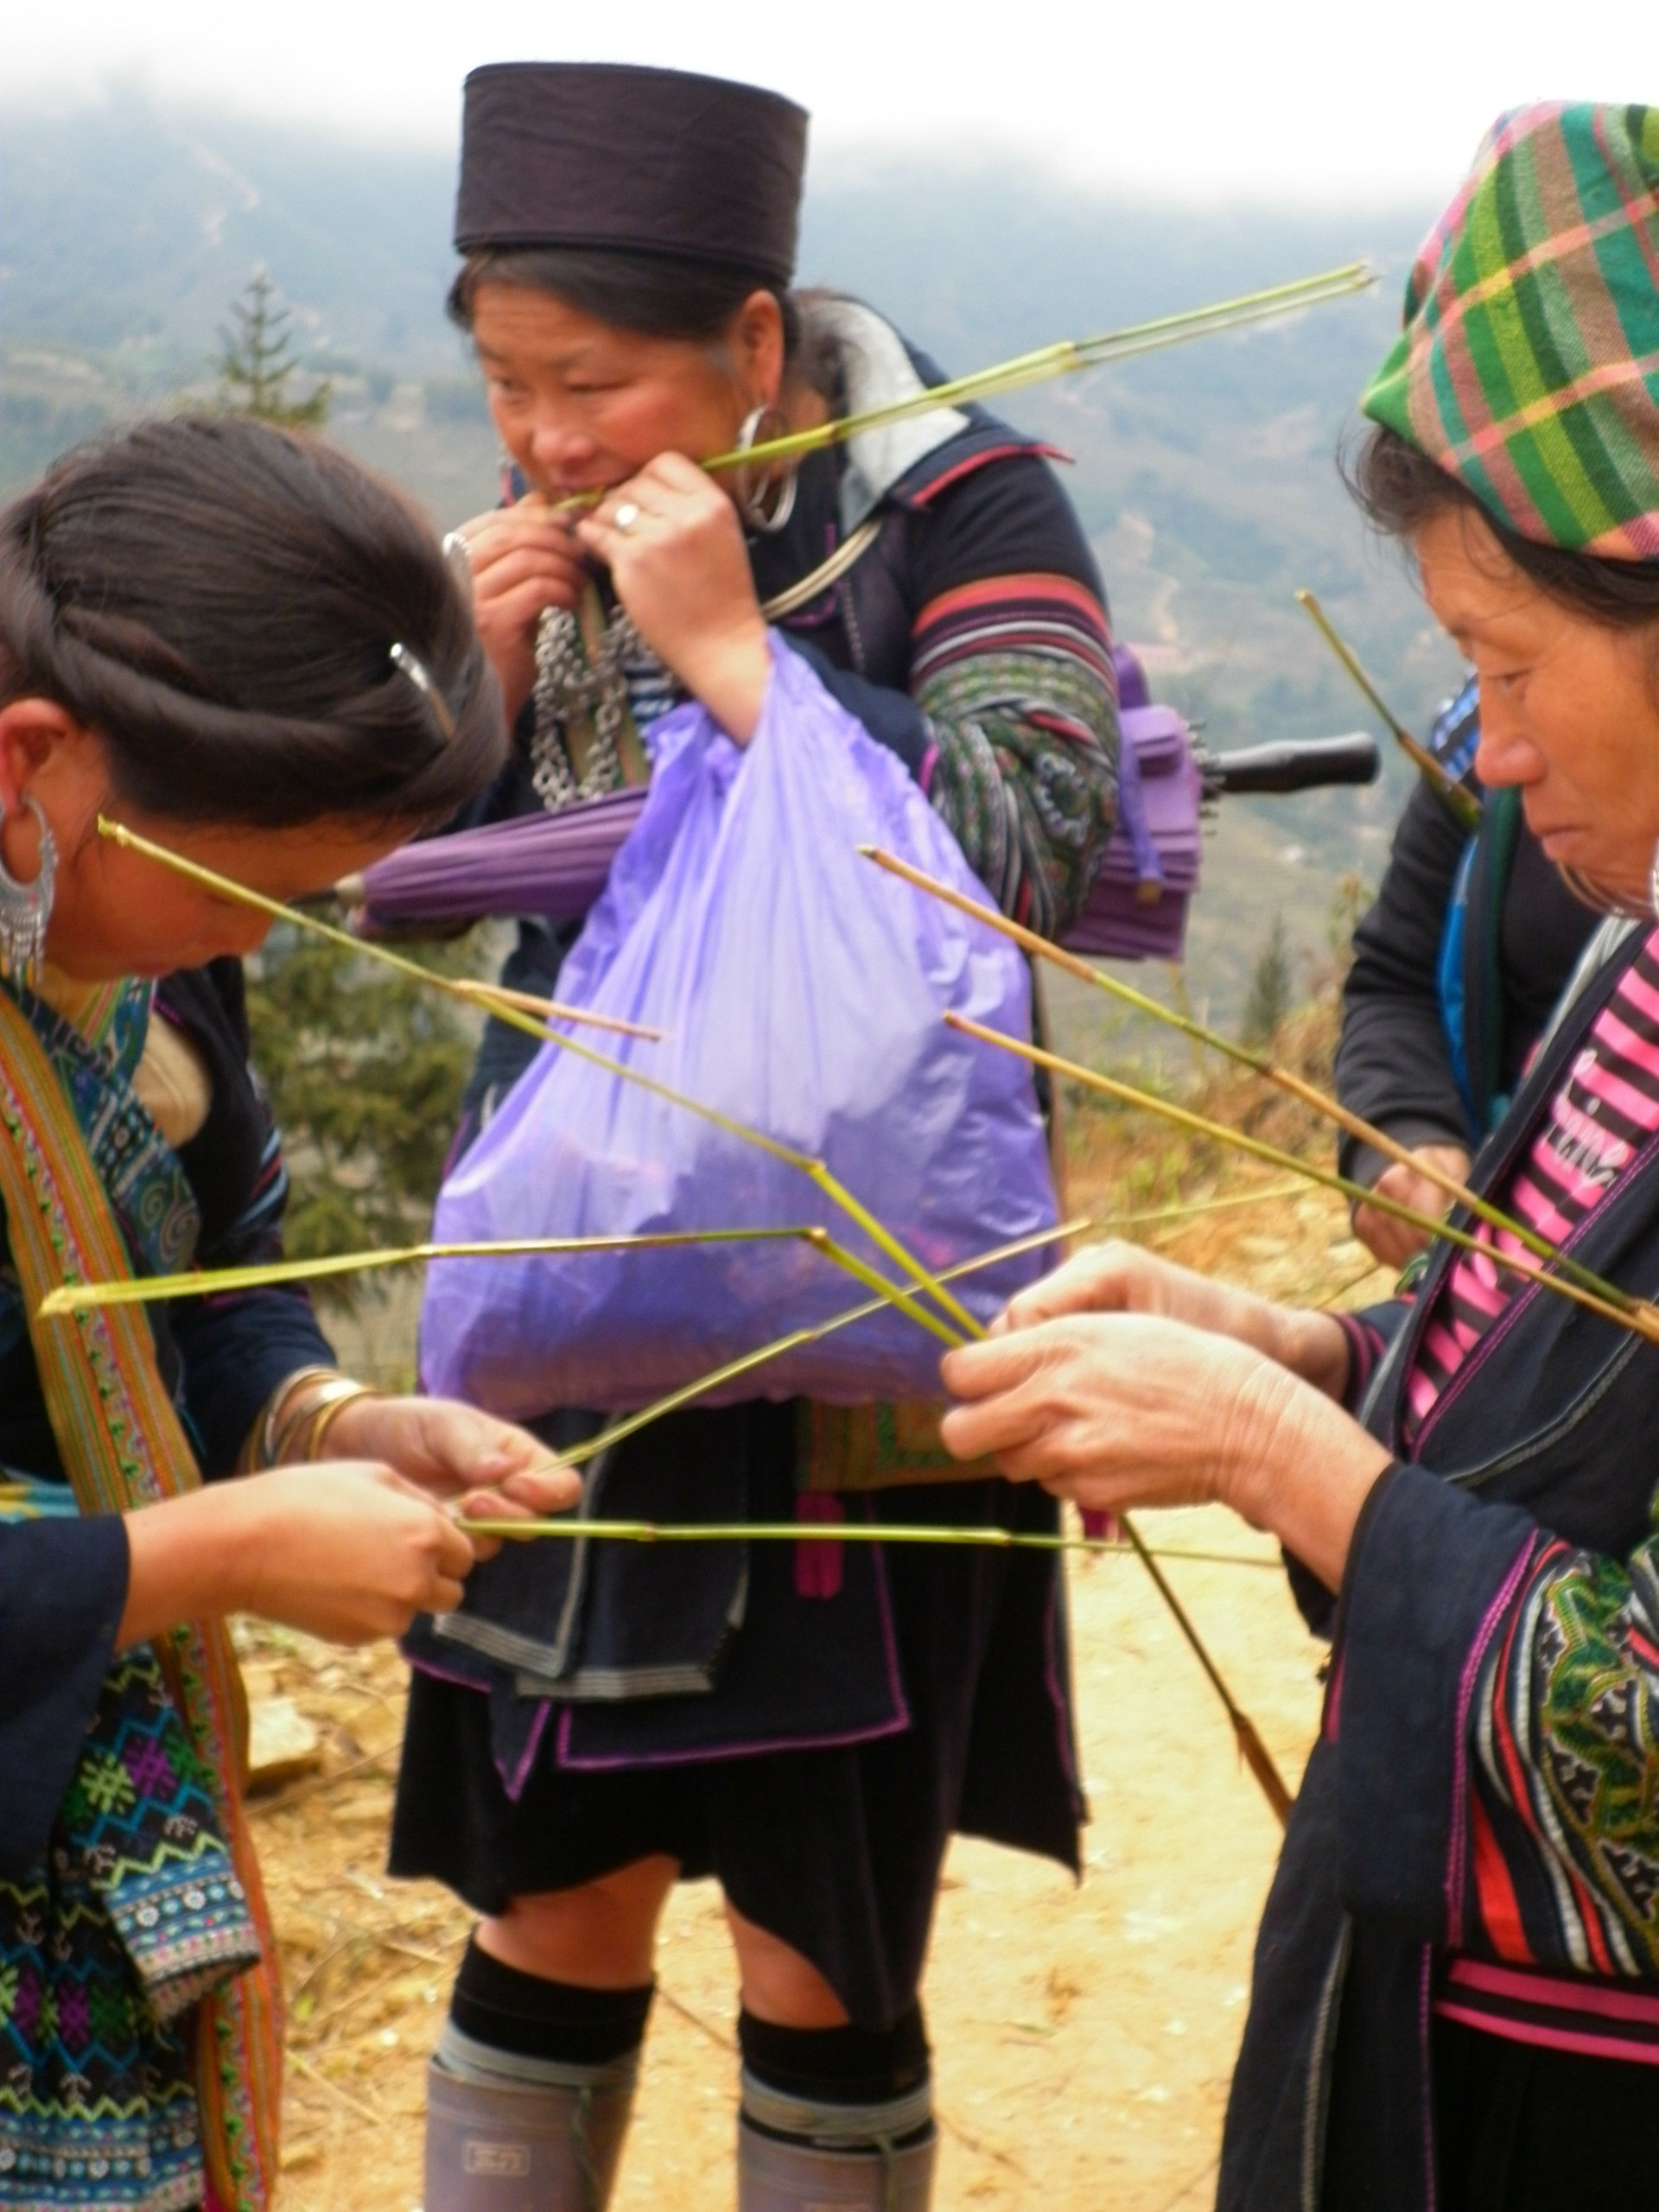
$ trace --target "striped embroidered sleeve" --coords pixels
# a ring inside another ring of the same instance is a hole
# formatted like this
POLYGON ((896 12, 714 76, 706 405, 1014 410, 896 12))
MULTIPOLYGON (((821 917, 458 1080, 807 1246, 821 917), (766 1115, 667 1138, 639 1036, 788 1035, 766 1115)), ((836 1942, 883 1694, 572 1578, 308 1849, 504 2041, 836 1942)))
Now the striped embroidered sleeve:
POLYGON ((927 722, 931 747, 920 780, 973 868, 1005 912, 1048 937, 1059 937, 1080 913, 1109 841, 1116 812, 1118 730, 1116 690, 1103 609, 1082 585, 1063 575, 1004 575, 946 591, 925 606, 914 623, 911 691, 927 722))
POLYGON ((1659 1971, 1659 1532, 1625 1561, 1576 1549, 1557 1540, 1539 1545, 1517 1578, 1481 1659, 1469 1708, 1471 1769, 1461 1939, 1510 1962, 1604 1974, 1651 1976, 1659 1971))

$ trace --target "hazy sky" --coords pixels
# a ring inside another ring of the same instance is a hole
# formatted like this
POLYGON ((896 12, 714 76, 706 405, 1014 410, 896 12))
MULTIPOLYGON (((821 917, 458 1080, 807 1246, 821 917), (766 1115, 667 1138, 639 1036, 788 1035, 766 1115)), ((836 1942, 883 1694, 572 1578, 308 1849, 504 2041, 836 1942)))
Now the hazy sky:
POLYGON ((867 147, 909 145, 973 159, 993 148, 1014 149, 1081 176, 1169 195, 1313 200, 1432 199, 1450 189, 1486 124, 1501 108, 1535 98, 1659 99, 1659 0, 1390 0, 1389 6, 1343 5, 1343 0, 838 0, 824 8, 791 8, 782 0, 628 0, 623 8, 515 0, 364 4, 365 0, 62 0, 50 6, 6 0, 6 98, 82 99, 109 80, 137 82, 165 98, 227 103, 293 122, 321 121, 353 132, 439 144, 453 142, 464 72, 486 60, 553 57, 649 61, 744 77, 785 90, 813 111, 815 149, 837 162, 867 147))

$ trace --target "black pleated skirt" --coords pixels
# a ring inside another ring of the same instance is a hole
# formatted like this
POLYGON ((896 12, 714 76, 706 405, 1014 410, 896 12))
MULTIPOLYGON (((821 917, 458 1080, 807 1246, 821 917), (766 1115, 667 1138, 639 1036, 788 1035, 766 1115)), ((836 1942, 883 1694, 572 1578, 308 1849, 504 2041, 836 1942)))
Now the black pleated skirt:
MULTIPOLYGON (((486 1687, 416 1672, 394 1815, 391 1872, 442 1880, 482 1914, 499 1913, 512 1897, 575 1886, 654 1853, 677 1859, 685 1879, 715 1876, 737 1910, 811 1960, 861 2027, 889 2026, 915 2000, 940 1867, 951 1833, 960 1830, 1054 1859, 1076 1872, 1084 1808, 1075 1752, 1062 1566, 1055 1554, 896 1544, 859 1553, 880 1580, 881 1676, 895 1687, 891 1708, 871 1709, 868 1668, 849 1667, 849 1727, 839 1730, 822 1662, 830 1608, 795 1584, 792 1545, 753 1545, 750 1602, 708 1695, 548 1707, 524 1759, 504 1777, 499 1706, 515 1694, 510 1675, 486 1687), (780 1749, 772 1719, 797 1678, 814 1717, 811 1730, 780 1749)), ((880 1491, 868 1506, 882 1522, 1054 1529, 1058 1509, 1040 1491, 995 1481, 880 1491)), ((782 1462, 752 1485, 752 1518, 793 1516, 792 1470, 782 1462)))

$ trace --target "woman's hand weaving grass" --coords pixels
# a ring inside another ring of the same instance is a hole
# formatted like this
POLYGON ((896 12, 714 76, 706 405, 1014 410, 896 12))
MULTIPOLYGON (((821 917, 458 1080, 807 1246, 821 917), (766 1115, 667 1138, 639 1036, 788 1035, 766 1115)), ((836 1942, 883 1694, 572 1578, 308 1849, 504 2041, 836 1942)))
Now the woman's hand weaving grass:
POLYGON ((417 1612, 454 1610, 471 1567, 496 1548, 486 1540, 470 1540, 427 1495, 385 1465, 331 1463, 285 1468, 211 1486, 124 1515, 130 1561, 128 1592, 116 1643, 122 1649, 163 1632, 181 1618, 213 1618, 245 1611, 347 1645, 400 1634, 417 1612))
POLYGON ((511 1519, 564 1512, 576 1505, 582 1493, 579 1476, 557 1464, 545 1446, 526 1431, 454 1400, 364 1395, 341 1407, 330 1423, 327 1446, 333 1455, 381 1462, 429 1497, 447 1503, 459 1499, 461 1513, 468 1519, 511 1519))
POLYGON ((962 1459, 993 1455, 1010 1478, 1035 1481, 1092 1510, 1224 1503, 1255 1527, 1270 1529, 1332 1588, 1338 1586, 1359 1509, 1390 1457, 1334 1401, 1346 1379, 1348 1354, 1341 1326, 1329 1315, 1282 1308, 1180 1268, 1124 1243, 1082 1254, 1010 1304, 988 1341, 950 1352, 942 1364, 944 1383, 957 1401, 941 1431, 947 1446, 962 1459))

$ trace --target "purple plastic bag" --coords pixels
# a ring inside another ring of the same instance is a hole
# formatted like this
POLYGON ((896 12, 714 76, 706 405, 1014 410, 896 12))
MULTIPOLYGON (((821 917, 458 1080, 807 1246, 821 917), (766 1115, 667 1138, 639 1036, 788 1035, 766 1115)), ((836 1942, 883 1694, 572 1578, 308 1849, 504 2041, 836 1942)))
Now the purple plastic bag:
MULTIPOLYGON (((1117 820, 1090 896, 1063 942, 1074 950, 1117 958, 1181 958, 1189 901, 1198 886, 1203 787, 1188 728, 1175 709, 1150 702, 1144 670, 1132 650, 1119 644, 1111 650, 1120 687, 1121 770, 1117 820)), ((562 810, 411 843, 383 858, 365 873, 365 906, 371 927, 431 918, 534 914, 563 923, 584 918, 604 887, 611 861, 638 820, 646 793, 639 787, 562 810)))
MULTIPOLYGON (((802 659, 778 643, 763 719, 747 748, 735 747, 698 707, 680 709, 652 729, 654 771, 645 810, 560 976, 564 1001, 662 1027, 664 1043, 601 1040, 613 1057, 826 1164, 925 1267, 944 1268, 1056 1223, 1056 1203, 1029 1066, 944 1026, 947 1007, 1022 1039, 1029 1035, 1029 981, 1022 958, 1005 939, 875 868, 856 847, 878 842, 982 901, 985 893, 904 766, 833 701, 802 659)), ((846 1310, 866 1294, 850 1277, 807 1245, 790 1242, 600 1255, 442 1262, 430 1269, 421 1330, 425 1386, 521 1418, 564 1405, 620 1409, 644 1403, 778 1336, 846 1310)), ((437 1240, 577 1236, 728 1226, 819 1224, 859 1255, 893 1272, 861 1231, 800 1171, 559 1047, 545 1046, 444 1185, 433 1230, 437 1240)), ((727 1388, 724 1400, 804 1395, 842 1403, 937 1395, 939 1342, 892 1309, 783 1357, 727 1388)), ((1051 1263, 1037 1253, 963 1280, 957 1295, 982 1319, 1051 1263)))

